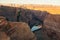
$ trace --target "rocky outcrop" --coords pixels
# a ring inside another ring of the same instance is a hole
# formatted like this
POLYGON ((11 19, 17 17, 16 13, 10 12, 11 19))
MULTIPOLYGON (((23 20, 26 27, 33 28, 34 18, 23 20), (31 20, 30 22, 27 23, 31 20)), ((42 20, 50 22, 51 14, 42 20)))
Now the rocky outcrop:
POLYGON ((27 23, 24 23, 24 22, 10 22, 6 20, 6 18, 2 16, 0 16, 0 34, 2 35, 0 37, 1 37, 1 40, 3 38, 5 40, 4 38, 6 37, 8 39, 7 37, 9 37, 10 38, 10 40, 36 40, 36 37, 30 29, 27 23), (5 34, 2 34, 3 31, 5 34), (6 35, 6 36, 5 35, 6 35), (5 36, 5 37, 4 36, 5 36))
MULTIPOLYGON (((14 39, 17 39, 17 40, 36 40, 36 36, 33 34, 33 32, 32 33, 28 25, 24 23, 21 22, 10 22, 10 24, 12 28, 16 26, 17 28, 15 28, 14 30, 11 31, 6 35, 6 33, 5 32, 0 31, 0 40, 14 40, 14 39), (15 32, 14 30, 16 30, 15 32), (10 35, 9 37, 8 35, 10 35), (14 31, 14 32, 13 32, 14 31), (17 39, 18 38, 18 39, 17 39)), ((7 32, 8 30, 6 30, 7 32)), ((10 29, 9 29, 10 30, 10 29)))
MULTIPOLYGON (((10 24, 12 27, 15 27, 15 29, 16 31, 15 32, 10 34, 11 40, 14 40, 14 37, 16 40, 36 40, 36 37, 33 32, 32 33, 28 25, 29 25, 23 22, 10 22, 10 24), (16 38, 15 37, 16 37, 16 38)), ((11 31, 11 32, 13 32, 11 31)), ((13 30, 14 31, 14 30, 13 30)), ((9 34, 8 34, 9 35, 9 34)))
POLYGON ((47 15, 46 19, 45 17, 43 28, 43 32, 48 39, 49 40, 60 40, 60 15, 54 15, 48 14, 50 15, 47 15))

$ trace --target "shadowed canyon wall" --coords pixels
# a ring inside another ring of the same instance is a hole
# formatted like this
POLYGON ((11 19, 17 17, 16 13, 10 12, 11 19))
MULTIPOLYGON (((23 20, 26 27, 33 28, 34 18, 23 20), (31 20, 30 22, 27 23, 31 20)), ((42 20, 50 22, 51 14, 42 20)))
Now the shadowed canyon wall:
POLYGON ((16 16, 15 18, 16 12, 16 8, 14 7, 2 6, 0 6, 0 16, 5 16, 7 18, 11 21, 16 21, 16 16))
MULTIPOLYGON (((35 34, 36 34, 36 36, 39 36, 40 34, 39 33, 41 33, 42 32, 42 36, 44 37, 44 40, 60 40, 60 15, 53 15, 45 11, 31 10, 30 9, 16 8, 15 7, 6 7, 6 6, 2 6, 0 7, 0 15, 2 15, 6 17, 9 19, 9 21, 17 21, 18 20, 19 21, 25 22, 28 23, 30 26, 33 26, 33 25, 40 25, 40 24, 43 24, 43 28, 42 28, 43 30, 37 32, 36 30, 35 34), (18 12, 20 16, 18 16, 18 12), (20 17, 18 18, 18 17, 20 17), (17 17, 18 16, 18 17, 17 17), (39 35, 38 35, 39 34, 39 35)), ((38 37, 38 40, 41 40, 39 39, 40 37, 38 37)), ((43 38, 42 39, 43 39, 43 38)))

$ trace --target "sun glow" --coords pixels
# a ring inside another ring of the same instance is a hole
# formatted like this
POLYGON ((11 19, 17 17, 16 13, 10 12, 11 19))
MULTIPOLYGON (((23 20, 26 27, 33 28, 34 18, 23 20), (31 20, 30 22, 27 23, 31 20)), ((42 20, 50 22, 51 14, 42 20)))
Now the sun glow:
POLYGON ((55 5, 59 6, 60 4, 60 0, 0 0, 0 3, 4 3, 8 4, 9 3, 20 4, 40 4, 43 5, 41 4, 48 5, 55 5))
POLYGON ((21 7, 25 8, 35 10, 47 11, 48 12, 52 14, 60 14, 60 6, 56 6, 48 5, 26 5, 21 7))
POLYGON ((21 7, 26 8, 34 10, 38 10, 47 11, 51 13, 52 14, 60 14, 60 0, 0 0, 0 4, 11 6, 16 7, 21 7), (25 5, 26 4, 28 5, 25 5), (31 5, 32 4, 34 5, 31 5), (23 6, 21 6, 21 5, 22 5, 23 6))

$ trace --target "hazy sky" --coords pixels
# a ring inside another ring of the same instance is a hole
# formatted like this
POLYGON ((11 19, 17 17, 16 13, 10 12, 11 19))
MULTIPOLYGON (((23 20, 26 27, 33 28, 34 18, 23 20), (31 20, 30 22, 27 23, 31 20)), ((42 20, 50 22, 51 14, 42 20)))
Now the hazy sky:
POLYGON ((0 0, 0 3, 7 3, 5 4, 10 3, 22 4, 46 4, 55 5, 59 5, 60 7, 60 0, 0 0))

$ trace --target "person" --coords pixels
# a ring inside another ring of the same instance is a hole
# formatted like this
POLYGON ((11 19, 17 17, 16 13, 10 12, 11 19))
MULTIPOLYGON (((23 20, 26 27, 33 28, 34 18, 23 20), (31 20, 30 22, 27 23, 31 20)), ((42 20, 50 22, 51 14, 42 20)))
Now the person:
POLYGON ((17 22, 19 22, 19 17, 21 16, 21 12, 22 11, 18 10, 17 18, 17 22))

